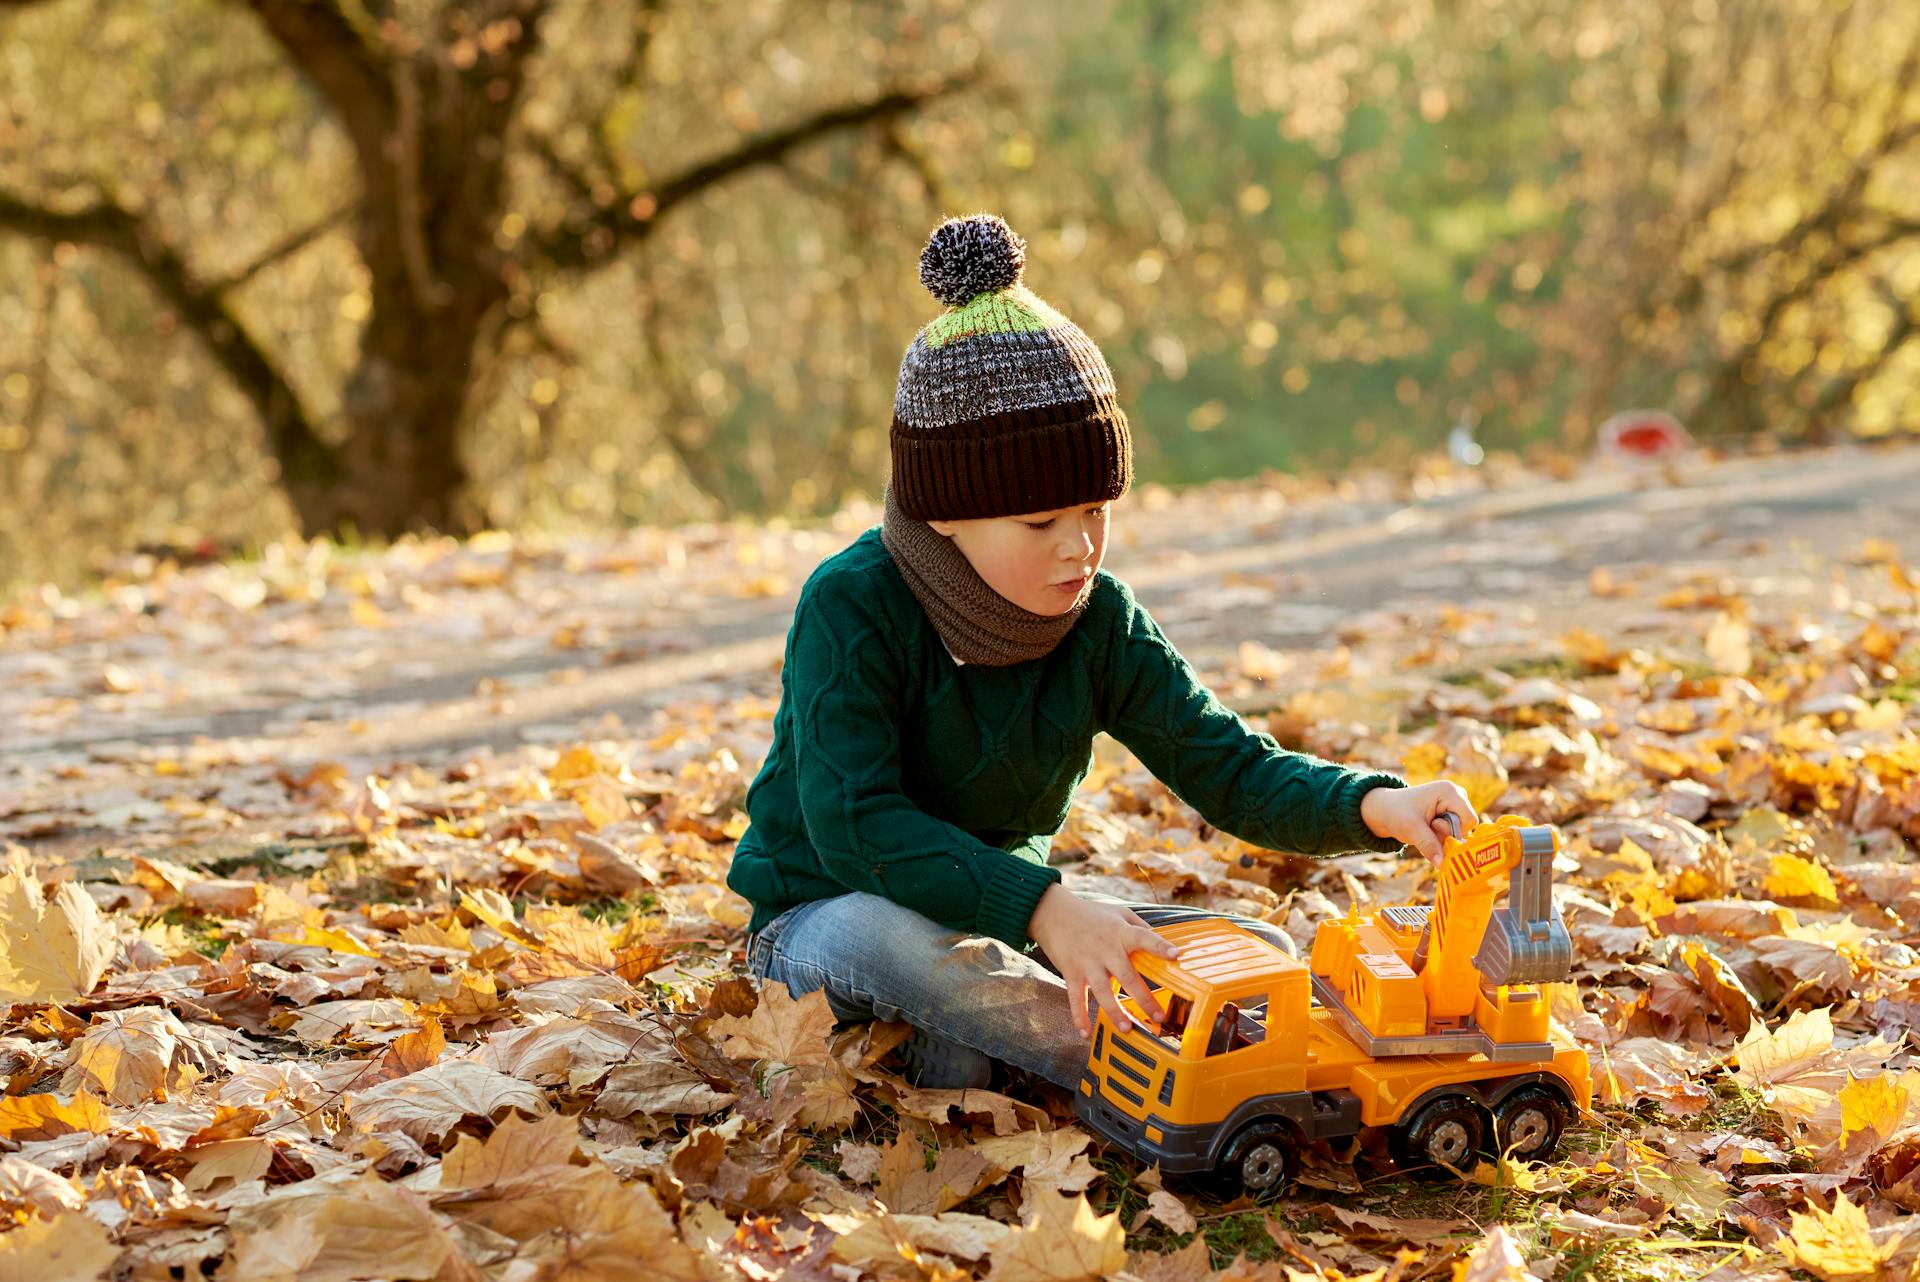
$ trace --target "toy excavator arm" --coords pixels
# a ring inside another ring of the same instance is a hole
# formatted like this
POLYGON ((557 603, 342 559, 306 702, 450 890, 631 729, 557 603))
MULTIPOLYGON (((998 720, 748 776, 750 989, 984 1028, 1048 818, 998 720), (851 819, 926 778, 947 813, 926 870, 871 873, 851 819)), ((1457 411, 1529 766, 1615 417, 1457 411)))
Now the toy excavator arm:
POLYGON ((1571 963, 1571 941, 1551 901, 1552 865, 1557 837, 1550 826, 1527 826, 1517 815, 1478 827, 1472 837, 1462 839, 1458 816, 1447 814, 1456 835, 1445 841, 1434 908, 1412 960, 1414 970, 1421 972, 1430 1017, 1459 1018, 1471 1012, 1480 988, 1565 978, 1571 963), (1497 879, 1504 874, 1509 878, 1509 903, 1498 911, 1493 908, 1497 879))

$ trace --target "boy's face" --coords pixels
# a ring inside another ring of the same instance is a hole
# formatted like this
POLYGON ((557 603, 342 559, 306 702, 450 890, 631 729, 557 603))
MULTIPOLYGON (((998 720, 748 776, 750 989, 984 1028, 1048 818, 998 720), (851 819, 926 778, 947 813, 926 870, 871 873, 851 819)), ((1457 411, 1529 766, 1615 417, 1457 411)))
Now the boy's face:
POLYGON ((951 521, 935 520, 928 523, 937 533, 952 539, 984 581, 1003 597, 1035 614, 1056 615, 1067 612, 1091 590, 1092 578, 1101 565, 1109 535, 1111 503, 1104 502, 1016 516, 951 521))

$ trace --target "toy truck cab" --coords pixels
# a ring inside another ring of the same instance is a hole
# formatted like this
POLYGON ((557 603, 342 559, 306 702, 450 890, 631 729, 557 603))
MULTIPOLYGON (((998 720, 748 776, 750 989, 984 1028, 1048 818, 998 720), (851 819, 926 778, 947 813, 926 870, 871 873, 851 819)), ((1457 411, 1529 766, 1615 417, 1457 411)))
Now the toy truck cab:
POLYGON ((1076 1099, 1078 1115, 1096 1132, 1173 1175, 1211 1172, 1225 1161, 1247 1167, 1253 1188, 1278 1185, 1291 1168, 1298 1140, 1358 1129, 1358 1110, 1339 1098, 1317 1099, 1307 1088, 1307 1044, 1310 1030, 1311 978, 1307 967, 1270 944, 1224 921, 1196 920, 1160 928, 1182 951, 1176 960, 1140 952, 1133 960, 1170 1017, 1157 1034, 1147 1025, 1135 1000, 1122 992, 1120 1002, 1135 1027, 1121 1034, 1102 1013, 1076 1099))

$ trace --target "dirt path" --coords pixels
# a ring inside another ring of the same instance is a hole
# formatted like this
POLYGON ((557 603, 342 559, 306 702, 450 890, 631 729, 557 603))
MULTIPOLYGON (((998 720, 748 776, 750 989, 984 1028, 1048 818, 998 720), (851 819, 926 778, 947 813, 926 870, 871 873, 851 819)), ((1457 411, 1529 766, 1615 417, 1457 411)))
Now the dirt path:
MULTIPOLYGON (((0 633, 0 818, 34 809, 23 797, 91 763, 147 761, 183 750, 297 770, 335 760, 356 771, 455 753, 643 730, 665 710, 697 720, 703 708, 777 699, 780 653, 795 594, 812 566, 858 534, 872 514, 853 511, 829 529, 637 531, 621 540, 540 548, 508 544, 424 545, 374 557, 208 568, 126 586, 98 604, 57 603, 45 625, 0 633)), ((1479 665, 1550 642, 1575 624, 1615 639, 1652 623, 1653 596, 1687 581, 1717 583, 1780 606, 1833 607, 1834 576, 1870 537, 1920 561, 1920 447, 1848 449, 1682 465, 1670 471, 1599 470, 1566 482, 1540 480, 1404 500, 1384 482, 1357 483, 1352 494, 1285 501, 1274 491, 1246 484, 1129 499, 1109 559, 1206 675, 1245 704, 1274 698, 1233 680, 1243 641, 1301 661, 1294 683, 1311 682, 1316 660, 1345 641, 1364 652, 1368 630, 1449 629, 1462 661, 1479 665), (1588 584, 1597 567, 1640 592, 1599 597, 1588 584), (1478 620, 1462 629, 1455 608, 1478 620)))

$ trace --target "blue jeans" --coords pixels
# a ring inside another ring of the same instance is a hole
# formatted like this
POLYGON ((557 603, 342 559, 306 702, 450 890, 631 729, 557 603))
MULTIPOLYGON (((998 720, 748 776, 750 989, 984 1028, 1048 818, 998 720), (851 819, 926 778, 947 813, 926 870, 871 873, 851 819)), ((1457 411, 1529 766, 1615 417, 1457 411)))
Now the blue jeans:
MULTIPOLYGON (((749 970, 757 980, 783 982, 795 997, 821 989, 839 1022, 898 1019, 1074 1090, 1085 1066, 1089 1047, 1072 1024, 1064 981, 1039 949, 1025 954, 996 939, 954 931, 884 897, 856 892, 797 905, 774 919, 749 939, 749 970)), ((1099 894, 1082 894, 1084 898, 1125 905, 1151 925, 1203 916, 1228 919, 1294 954, 1291 938, 1270 923, 1180 906, 1130 902, 1099 894)))

